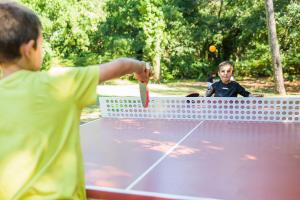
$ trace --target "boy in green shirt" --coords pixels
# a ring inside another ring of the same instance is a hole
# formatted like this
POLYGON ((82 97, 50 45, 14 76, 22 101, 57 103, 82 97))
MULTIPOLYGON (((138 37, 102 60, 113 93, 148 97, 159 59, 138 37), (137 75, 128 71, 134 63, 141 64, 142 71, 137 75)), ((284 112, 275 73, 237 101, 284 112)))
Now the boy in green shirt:
POLYGON ((86 199, 82 153, 80 145, 79 131, 80 115, 82 108, 96 102, 96 87, 98 83, 130 73, 135 73, 136 78, 140 81, 147 83, 149 79, 149 71, 146 67, 144 62, 128 58, 122 58, 97 66, 81 68, 53 68, 48 71, 39 71, 42 61, 42 43, 41 24, 39 19, 31 10, 14 3, 0 3, 0 139, 0 200, 19 199, 47 199, 51 200, 58 199, 86 199))

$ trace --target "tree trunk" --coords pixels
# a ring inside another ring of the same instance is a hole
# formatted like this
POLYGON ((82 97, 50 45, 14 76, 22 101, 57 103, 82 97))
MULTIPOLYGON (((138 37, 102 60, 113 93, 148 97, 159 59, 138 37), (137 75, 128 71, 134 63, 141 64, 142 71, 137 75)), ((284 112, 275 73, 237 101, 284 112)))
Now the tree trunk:
POLYGON ((223 0, 220 0, 220 8, 218 14, 218 19, 220 19, 221 14, 223 7, 223 0))
POLYGON ((156 83, 160 83, 160 79, 161 77, 160 73, 161 69, 160 64, 160 59, 161 61, 160 55, 155 55, 154 62, 153 61, 154 65, 154 79, 156 83))
POLYGON ((160 38, 162 34, 161 32, 160 34, 156 34, 158 35, 155 42, 155 53, 153 57, 153 68, 154 68, 153 72, 153 76, 154 80, 156 83, 160 83, 161 77, 161 62, 162 48, 162 40, 160 38))
POLYGON ((277 36, 276 29, 276 25, 274 11, 273 0, 265 0, 266 11, 267 16, 267 20, 269 35, 269 43, 272 55, 272 62, 275 85, 275 91, 281 95, 286 95, 286 91, 284 85, 282 66, 281 62, 279 46, 277 36))

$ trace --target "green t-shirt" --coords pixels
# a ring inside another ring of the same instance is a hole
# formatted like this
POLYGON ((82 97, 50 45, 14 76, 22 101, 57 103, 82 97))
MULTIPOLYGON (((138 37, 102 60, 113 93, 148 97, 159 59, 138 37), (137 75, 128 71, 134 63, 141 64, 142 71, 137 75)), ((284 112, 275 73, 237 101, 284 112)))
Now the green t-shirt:
POLYGON ((53 68, 47 72, 34 72, 23 70, 14 73, 4 79, 0 80, 0 200, 23 199, 47 199, 51 200, 60 199, 85 199, 84 175, 82 154, 80 144, 79 132, 80 114, 83 107, 96 102, 96 88, 99 78, 99 67, 93 65, 92 67, 64 68, 53 68))

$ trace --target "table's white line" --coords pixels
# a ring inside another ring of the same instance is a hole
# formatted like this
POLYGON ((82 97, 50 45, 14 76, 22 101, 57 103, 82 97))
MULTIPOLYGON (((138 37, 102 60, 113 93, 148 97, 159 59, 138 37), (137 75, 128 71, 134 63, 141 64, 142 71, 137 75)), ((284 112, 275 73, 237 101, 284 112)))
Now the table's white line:
POLYGON ((164 159, 176 148, 178 147, 178 145, 182 143, 188 136, 192 134, 192 132, 200 126, 204 121, 201 121, 180 140, 172 147, 161 157, 153 164, 142 174, 125 189, 126 190, 130 190, 132 188, 144 177, 154 168, 164 159))
POLYGON ((84 127, 90 124, 91 123, 95 123, 93 122, 101 120, 101 116, 100 118, 94 119, 90 121, 80 124, 80 127, 84 127))
POLYGON ((103 192, 108 192, 121 194, 128 195, 139 195, 149 197, 154 197, 178 200, 221 200, 219 199, 204 197, 196 197, 192 196, 178 195, 162 193, 150 192, 134 190, 130 190, 130 191, 122 189, 113 188, 105 187, 93 186, 87 185, 86 188, 88 190, 103 192))

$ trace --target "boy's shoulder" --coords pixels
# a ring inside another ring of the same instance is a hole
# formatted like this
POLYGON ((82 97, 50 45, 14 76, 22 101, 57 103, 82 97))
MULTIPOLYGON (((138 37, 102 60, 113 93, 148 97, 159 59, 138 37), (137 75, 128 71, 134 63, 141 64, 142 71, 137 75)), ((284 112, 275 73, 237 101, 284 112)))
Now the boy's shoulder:
POLYGON ((241 85, 236 81, 230 81, 230 83, 229 84, 225 84, 220 80, 219 80, 215 82, 211 85, 214 89, 215 88, 222 87, 226 85, 228 87, 240 87, 241 85))
POLYGON ((236 81, 234 80, 230 82, 231 84, 236 86, 240 86, 240 84, 236 81))
POLYGON ((219 80, 215 81, 212 85, 214 87, 218 86, 222 84, 223 84, 221 80, 219 80))

